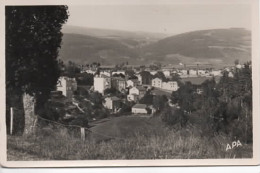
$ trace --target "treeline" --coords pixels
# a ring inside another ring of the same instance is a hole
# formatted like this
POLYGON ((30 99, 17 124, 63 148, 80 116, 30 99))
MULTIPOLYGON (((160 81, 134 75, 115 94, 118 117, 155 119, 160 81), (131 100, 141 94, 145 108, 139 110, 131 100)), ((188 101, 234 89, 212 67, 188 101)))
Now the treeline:
POLYGON ((229 77, 227 71, 223 72, 223 75, 217 84, 216 79, 207 80, 199 86, 198 85, 194 85, 189 82, 183 83, 177 92, 173 92, 171 98, 172 103, 176 105, 177 108, 167 107, 162 111, 161 116, 163 121, 172 126, 178 123, 184 128, 188 123, 197 127, 201 134, 210 136, 219 133, 224 133, 235 139, 248 143, 252 143, 252 76, 251 63, 246 63, 242 69, 236 68, 233 71, 233 77, 229 77))

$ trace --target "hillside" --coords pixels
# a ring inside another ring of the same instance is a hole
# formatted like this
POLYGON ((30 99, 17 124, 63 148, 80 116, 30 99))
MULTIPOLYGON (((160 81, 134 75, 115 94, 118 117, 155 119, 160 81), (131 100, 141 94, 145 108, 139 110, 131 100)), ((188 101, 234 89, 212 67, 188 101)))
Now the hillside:
POLYGON ((251 34, 249 31, 242 29, 234 29, 224 29, 206 30, 190 32, 181 34, 163 39, 155 43, 148 45, 143 48, 143 56, 148 59, 156 60, 159 59, 169 63, 194 63, 199 62, 217 64, 233 64, 234 60, 238 59, 242 62, 247 61, 251 59, 251 34))
POLYGON ((66 62, 70 60, 80 64, 84 64, 94 62, 99 62, 102 64, 112 64, 129 61, 130 60, 136 57, 138 57, 138 54, 132 49, 116 40, 111 39, 99 38, 86 35, 74 34, 64 34, 63 37, 62 44, 60 52, 60 58, 64 61, 66 62))
POLYGON ((119 41, 120 43, 132 48, 143 46, 167 37, 167 35, 160 33, 139 32, 135 32, 116 30, 106 29, 92 28, 65 25, 62 30, 63 33, 68 34, 75 34, 86 35, 98 38, 109 39, 111 39, 119 41))
POLYGON ((165 38, 159 34, 145 33, 141 34, 140 32, 136 33, 124 31, 120 31, 96 29, 77 28, 71 29, 64 29, 63 43, 60 52, 61 59, 65 61, 71 60, 77 63, 90 63, 94 61, 98 61, 102 64, 106 65, 122 63, 127 61, 131 64, 149 64, 155 61, 159 61, 163 64, 177 64, 181 62, 187 64, 204 63, 208 63, 220 65, 233 64, 236 59, 238 59, 242 62, 249 61, 251 58, 251 32, 244 29, 235 28, 229 29, 219 29, 195 31, 181 34, 165 38))

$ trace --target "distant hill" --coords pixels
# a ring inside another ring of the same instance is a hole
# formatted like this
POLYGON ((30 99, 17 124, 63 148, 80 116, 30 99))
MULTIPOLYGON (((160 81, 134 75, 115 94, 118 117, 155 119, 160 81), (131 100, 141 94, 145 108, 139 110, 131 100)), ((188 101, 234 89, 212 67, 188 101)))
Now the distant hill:
POLYGON ((149 64, 155 61, 160 62, 163 64, 177 64, 181 62, 188 64, 202 63, 221 64, 233 64, 236 59, 239 59, 242 63, 251 59, 251 32, 247 30, 238 28, 205 30, 190 32, 168 37, 163 34, 134 32, 111 30, 96 29, 75 27, 66 27, 62 29, 64 33, 63 42, 60 52, 60 58, 65 61, 71 60, 77 63, 89 63, 97 61, 104 65, 115 64, 128 61, 131 64, 149 64))
POLYGON ((163 39, 149 45, 145 46, 142 50, 142 54, 144 58, 156 61, 157 60, 163 61, 167 63, 198 63, 227 64, 233 64, 235 59, 239 59, 242 63, 251 59, 251 32, 247 30, 243 29, 235 28, 230 29, 224 29, 204 30, 185 33, 163 39))
POLYGON ((132 48, 137 47, 143 46, 167 37, 168 35, 159 33, 141 32, 134 32, 117 30, 107 29, 91 28, 75 26, 64 25, 62 32, 66 34, 77 34, 86 35, 99 38, 103 38, 117 40, 121 42, 123 44, 132 48))
POLYGON ((66 62, 70 60, 76 63, 83 64, 95 62, 99 62, 102 64, 111 65, 116 63, 125 62, 135 58, 139 56, 134 50, 116 40, 111 39, 99 38, 85 35, 75 34, 64 34, 63 37, 62 44, 60 52, 60 58, 66 62))

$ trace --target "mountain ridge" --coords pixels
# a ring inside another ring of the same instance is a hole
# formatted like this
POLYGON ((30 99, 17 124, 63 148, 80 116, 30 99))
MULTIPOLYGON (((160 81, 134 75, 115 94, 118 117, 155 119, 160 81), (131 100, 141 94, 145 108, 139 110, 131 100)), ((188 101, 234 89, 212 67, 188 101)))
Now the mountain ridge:
MULTIPOLYGON (((63 43, 60 51, 61 59, 65 61, 70 60, 79 63, 90 63, 94 61, 98 61, 104 65, 119 64, 123 62, 127 62, 131 64, 149 64, 155 62, 161 62, 162 64, 193 63, 198 62, 216 64, 232 64, 237 59, 243 62, 251 60, 251 32, 241 28, 230 28, 228 29, 220 29, 202 30, 183 33, 168 37, 153 38, 153 40, 147 40, 146 35, 133 34, 133 33, 124 35, 125 32, 116 31, 116 37, 111 37, 111 32, 105 32, 101 29, 94 33, 86 33, 90 30, 82 30, 80 34, 64 32, 63 43)), ((126 33, 130 33, 127 30, 126 33)))

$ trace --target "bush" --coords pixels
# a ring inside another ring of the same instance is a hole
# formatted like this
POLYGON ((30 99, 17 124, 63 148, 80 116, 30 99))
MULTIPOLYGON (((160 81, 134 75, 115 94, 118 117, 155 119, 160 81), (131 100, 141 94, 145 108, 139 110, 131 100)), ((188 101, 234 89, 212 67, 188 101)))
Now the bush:
POLYGON ((166 123, 166 124, 171 126, 174 125, 178 124, 179 123, 181 127, 184 127, 187 123, 188 119, 187 117, 182 110, 174 108, 167 106, 167 108, 166 106, 162 112, 161 111, 160 117, 161 115, 161 120, 166 123))

